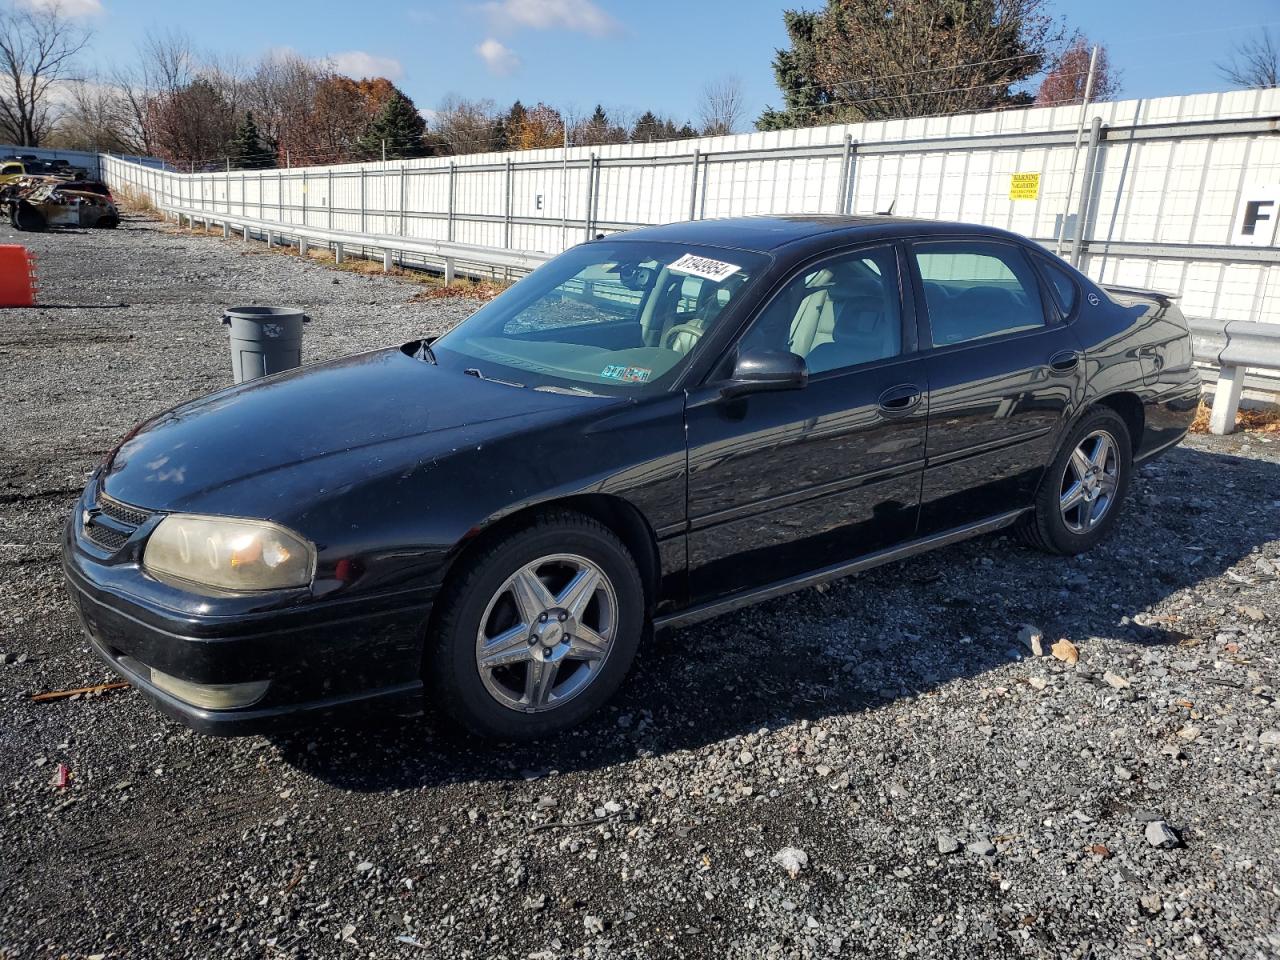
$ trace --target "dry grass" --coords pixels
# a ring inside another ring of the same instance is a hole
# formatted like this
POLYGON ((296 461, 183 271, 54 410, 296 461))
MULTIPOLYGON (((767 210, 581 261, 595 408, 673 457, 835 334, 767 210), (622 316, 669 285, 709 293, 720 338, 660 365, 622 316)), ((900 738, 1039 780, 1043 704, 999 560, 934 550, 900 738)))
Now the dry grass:
POLYGON ((433 284, 429 288, 415 295, 412 299, 418 302, 423 302, 442 299, 457 298, 473 299, 486 302, 503 292, 509 285, 504 283, 485 280, 455 279, 453 283, 446 285, 437 278, 432 277, 433 284))
POLYGON ((150 219, 161 219, 161 214, 148 195, 130 189, 125 186, 112 191, 113 197, 121 209, 133 214, 144 216, 150 219))
MULTIPOLYGON (((1236 420, 1236 431, 1271 433, 1280 433, 1280 408, 1269 408, 1261 410, 1242 409, 1238 412, 1236 420)), ((1191 432, 1204 434, 1209 432, 1210 407, 1202 398, 1191 426, 1191 432)))

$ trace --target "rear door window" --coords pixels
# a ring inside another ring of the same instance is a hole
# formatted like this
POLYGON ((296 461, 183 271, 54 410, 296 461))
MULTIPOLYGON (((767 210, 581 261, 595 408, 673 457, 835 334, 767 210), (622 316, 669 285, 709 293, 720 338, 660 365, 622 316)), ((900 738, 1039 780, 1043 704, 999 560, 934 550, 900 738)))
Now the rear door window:
POLYGON ((922 281, 934 346, 939 347, 994 337, 1045 326, 1045 314, 1036 276, 1026 256, 1014 245, 987 241, 938 241, 913 244, 913 251, 922 281))

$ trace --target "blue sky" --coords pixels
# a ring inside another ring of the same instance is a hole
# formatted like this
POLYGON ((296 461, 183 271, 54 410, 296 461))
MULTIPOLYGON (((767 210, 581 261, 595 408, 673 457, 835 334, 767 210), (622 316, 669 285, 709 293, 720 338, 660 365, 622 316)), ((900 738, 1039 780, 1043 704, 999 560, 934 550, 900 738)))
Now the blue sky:
MULTIPOLYGON (((104 65, 129 60, 136 40, 149 29, 185 31, 202 49, 251 59, 271 48, 288 47, 308 56, 330 57, 354 76, 367 71, 388 74, 423 108, 435 107, 447 93, 490 99, 504 105, 519 97, 528 104, 539 100, 583 113, 599 101, 635 113, 647 108, 694 120, 700 90, 707 81, 733 74, 743 80, 750 119, 767 104, 781 104, 770 69, 774 48, 786 44, 781 15, 784 6, 818 7, 819 0, 780 3, 763 0, 455 0, 309 0, 218 0, 211 2, 158 2, 154 0, 61 0, 68 9, 81 10, 96 32, 91 58, 104 65)), ((1121 69, 1123 97, 1147 97, 1227 89, 1213 65, 1227 56, 1233 44, 1268 25, 1280 39, 1280 4, 1271 0, 1051 0, 1071 25, 1108 46, 1113 64, 1121 69)))

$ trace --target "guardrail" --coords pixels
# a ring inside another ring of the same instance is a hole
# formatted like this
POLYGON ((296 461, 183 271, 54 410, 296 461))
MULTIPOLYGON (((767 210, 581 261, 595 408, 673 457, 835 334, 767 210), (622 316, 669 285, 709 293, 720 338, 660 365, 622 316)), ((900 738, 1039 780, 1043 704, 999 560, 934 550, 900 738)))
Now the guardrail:
POLYGON ((1216 365, 1219 369, 1210 418, 1210 432, 1219 435, 1233 433, 1247 369, 1280 370, 1280 324, 1238 320, 1220 321, 1190 318, 1188 322, 1192 337, 1193 357, 1198 361, 1216 365))
MULTIPOLYGON (((393 235, 338 231, 319 227, 289 224, 163 203, 158 208, 164 214, 176 217, 180 226, 184 220, 191 226, 201 222, 206 229, 221 224, 224 237, 230 237, 232 231, 241 232, 246 242, 256 235, 264 237, 269 246, 291 239, 297 243, 300 255, 306 256, 310 244, 325 245, 332 249, 337 263, 343 263, 349 249, 378 250, 383 253, 383 270, 389 271, 408 254, 429 265, 438 260, 446 283, 453 282, 459 271, 459 264, 530 271, 551 259, 552 255, 542 252, 489 247, 393 235)), ((463 272, 476 275, 477 271, 463 268, 463 272)))

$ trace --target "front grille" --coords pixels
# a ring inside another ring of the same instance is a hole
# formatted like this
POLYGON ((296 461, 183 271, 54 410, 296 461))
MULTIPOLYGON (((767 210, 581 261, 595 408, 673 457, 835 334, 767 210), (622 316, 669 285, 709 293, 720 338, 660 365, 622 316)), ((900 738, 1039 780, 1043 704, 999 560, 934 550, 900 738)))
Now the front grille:
POLYGON ((97 545, 107 550, 114 552, 120 549, 128 540, 130 535, 102 525, 90 520, 85 526, 85 533, 90 540, 97 545))
POLYGON ((96 509, 88 514, 84 521, 84 534, 93 543, 103 549, 114 553, 122 548, 128 541, 136 530, 150 518, 151 514, 146 511, 100 495, 96 503, 96 509), (111 523, 105 523, 102 518, 110 519, 111 523))
POLYGON ((102 513, 113 519, 136 528, 142 525, 151 515, 147 512, 115 501, 105 496, 99 496, 97 504, 102 513))

